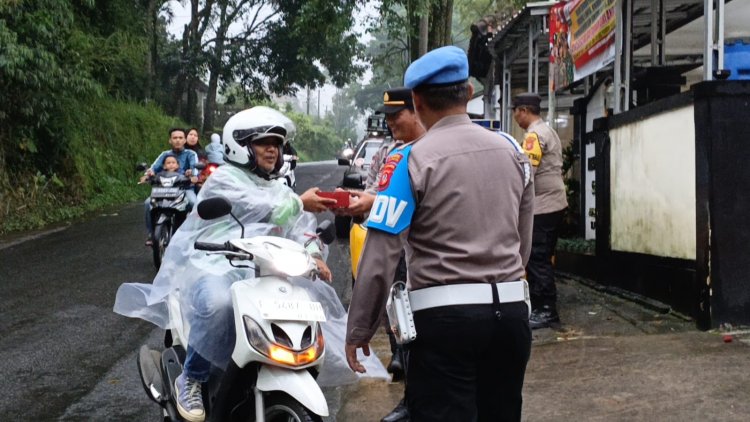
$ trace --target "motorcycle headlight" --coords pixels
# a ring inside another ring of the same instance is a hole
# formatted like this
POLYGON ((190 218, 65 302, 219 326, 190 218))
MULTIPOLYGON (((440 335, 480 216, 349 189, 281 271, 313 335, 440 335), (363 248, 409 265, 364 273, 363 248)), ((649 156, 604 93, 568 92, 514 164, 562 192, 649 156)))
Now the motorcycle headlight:
POLYGON ((310 346, 298 351, 288 348, 268 339, 258 323, 248 316, 243 316, 244 325, 247 337, 250 344, 255 350, 276 362, 289 366, 302 366, 314 362, 322 356, 324 349, 324 340, 320 324, 317 324, 316 337, 314 341, 310 346))

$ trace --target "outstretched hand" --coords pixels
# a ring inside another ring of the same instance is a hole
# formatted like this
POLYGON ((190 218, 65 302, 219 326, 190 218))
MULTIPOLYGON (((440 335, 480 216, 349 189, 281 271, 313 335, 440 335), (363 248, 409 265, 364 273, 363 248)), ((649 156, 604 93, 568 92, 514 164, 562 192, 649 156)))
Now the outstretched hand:
POLYGON ((314 187, 307 190, 299 196, 302 201, 304 210, 310 212, 322 212, 328 210, 331 206, 335 205, 337 201, 332 198, 326 198, 318 196, 317 193, 321 191, 318 187, 314 187))

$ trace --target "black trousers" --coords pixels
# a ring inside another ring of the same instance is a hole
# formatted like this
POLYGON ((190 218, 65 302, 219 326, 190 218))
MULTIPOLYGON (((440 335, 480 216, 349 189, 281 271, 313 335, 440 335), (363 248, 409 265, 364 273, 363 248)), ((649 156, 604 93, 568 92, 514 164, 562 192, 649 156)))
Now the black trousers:
POLYGON ((564 214, 564 210, 551 213, 534 215, 531 255, 526 269, 531 299, 532 307, 536 309, 545 306, 555 307, 557 296, 552 258, 555 250, 560 227, 564 214))
POLYGON ((499 304, 500 317, 496 315, 494 305, 468 305, 441 307, 422 310, 415 313, 417 339, 408 345, 408 363, 406 395, 411 422, 469 422, 478 421, 497 422, 521 420, 522 390, 525 372, 531 349, 531 333, 528 322, 528 308, 524 302, 499 304))

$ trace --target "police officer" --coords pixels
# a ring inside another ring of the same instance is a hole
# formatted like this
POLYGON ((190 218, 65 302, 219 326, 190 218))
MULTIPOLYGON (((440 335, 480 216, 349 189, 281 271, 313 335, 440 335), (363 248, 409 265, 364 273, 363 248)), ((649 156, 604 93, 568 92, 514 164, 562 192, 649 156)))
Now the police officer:
POLYGON ((533 211, 533 184, 528 160, 514 140, 498 141, 498 135, 472 123, 466 113, 466 106, 474 91, 468 81, 468 64, 466 54, 456 47, 442 47, 428 53, 411 64, 405 73, 405 86, 411 89, 415 110, 427 132, 417 143, 410 143, 392 151, 380 173, 378 192, 368 222, 368 233, 359 267, 360 277, 354 288, 349 310, 346 351, 349 367, 358 372, 365 372, 355 353, 358 347, 369 355, 369 342, 378 327, 398 260, 401 244, 405 245, 408 273, 408 287, 417 335, 409 347, 406 395, 410 418, 414 422, 472 420, 517 421, 521 418, 522 386, 531 345, 526 282, 520 281, 530 252, 533 211))
MULTIPOLYGON (((385 114, 386 122, 394 139, 392 143, 384 144, 373 157, 366 182, 364 192, 350 192, 354 198, 345 212, 356 217, 369 212, 373 204, 376 195, 379 182, 378 174, 391 150, 408 142, 415 142, 425 133, 425 129, 419 121, 414 110, 412 99, 411 90, 404 87, 399 87, 384 91, 383 104, 377 111, 385 114)), ((406 369, 404 348, 397 343, 389 326, 386 326, 391 346, 392 358, 387 368, 393 375, 393 381, 397 381, 403 378, 406 369)), ((403 398, 395 408, 380 421, 383 422, 393 422, 408 421, 408 409, 403 398)), ((395 272, 394 281, 406 281, 406 266, 404 254, 402 253, 395 272)))
POLYGON ((514 120, 527 132, 522 147, 535 169, 534 174, 535 195, 532 249, 527 269, 527 273, 533 309, 530 318, 531 329, 544 328, 560 321, 556 306, 557 296, 552 259, 557 241, 559 229, 567 204, 564 181, 562 175, 562 149, 561 142, 556 132, 543 121, 540 116, 541 97, 532 93, 524 93, 515 97, 512 102, 514 120))

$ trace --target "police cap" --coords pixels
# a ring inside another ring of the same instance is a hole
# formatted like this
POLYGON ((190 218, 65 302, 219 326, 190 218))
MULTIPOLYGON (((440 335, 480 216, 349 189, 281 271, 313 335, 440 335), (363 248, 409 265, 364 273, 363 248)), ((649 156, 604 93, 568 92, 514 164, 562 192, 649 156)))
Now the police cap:
POLYGON ((377 109, 377 113, 382 113, 389 114, 396 113, 404 109, 409 108, 413 109, 413 105, 411 91, 410 89, 403 87, 399 87, 384 91, 383 101, 383 105, 377 109))
POLYGON ((539 108, 541 103, 541 97, 534 93, 523 93, 516 96, 512 99, 512 109, 520 106, 534 106, 539 108))
POLYGON ((406 71, 404 78, 404 83, 407 88, 412 89, 419 86, 428 85, 451 85, 463 82, 468 80, 468 61, 466 53, 458 47, 452 46, 446 46, 430 51, 410 64, 406 71))

